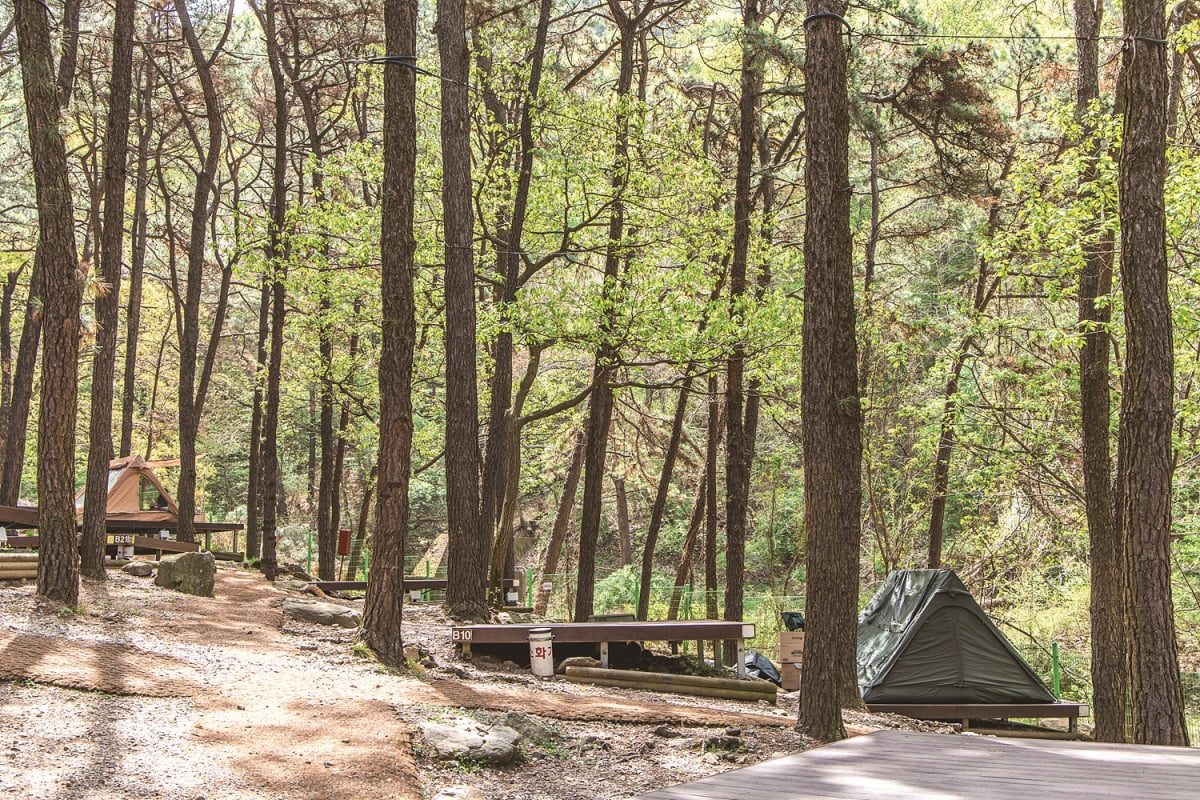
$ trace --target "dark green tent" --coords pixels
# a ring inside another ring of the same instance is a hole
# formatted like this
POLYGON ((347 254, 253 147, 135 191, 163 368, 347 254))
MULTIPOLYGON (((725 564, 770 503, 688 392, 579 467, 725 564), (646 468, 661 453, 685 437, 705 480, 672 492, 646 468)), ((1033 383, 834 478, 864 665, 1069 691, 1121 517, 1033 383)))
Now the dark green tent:
POLYGON ((1053 703, 1055 698, 978 605, 952 569, 904 570, 893 572, 859 616, 857 639, 858 678, 865 703, 1053 703))

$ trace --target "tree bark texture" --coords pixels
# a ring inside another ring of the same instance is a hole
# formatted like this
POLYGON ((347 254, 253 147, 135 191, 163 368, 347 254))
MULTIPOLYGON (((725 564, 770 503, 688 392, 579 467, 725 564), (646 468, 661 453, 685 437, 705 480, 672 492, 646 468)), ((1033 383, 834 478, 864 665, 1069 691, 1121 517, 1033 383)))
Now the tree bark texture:
POLYGON ((487 611, 488 532, 480 520, 480 456, 478 440, 477 359, 472 200, 468 48, 465 30, 465 0, 438 0, 436 31, 440 50, 442 111, 441 128, 443 174, 443 225, 445 252, 446 442, 448 577, 445 606, 453 619, 486 619, 487 611))
POLYGON ((40 554, 36 593, 61 606, 73 606, 78 602, 79 574, 74 502, 74 464, 81 283, 73 225, 73 213, 65 144, 60 133, 61 114, 55 88, 47 7, 36 0, 14 0, 14 11, 38 210, 39 248, 44 270, 41 393, 38 420, 38 485, 40 554))
POLYGON ((125 198, 132 85, 132 62, 135 8, 135 0, 118 0, 114 22, 110 98, 104 141, 104 196, 102 238, 100 250, 100 276, 105 288, 97 292, 95 301, 96 331, 94 344, 89 445, 81 547, 81 570, 84 575, 96 579, 106 578, 103 560, 105 548, 109 465, 113 455, 112 426, 115 370, 118 338, 120 286, 124 236, 125 198))
MULTIPOLYGON (((382 198, 383 229, 381 234, 383 331, 379 370, 380 396, 379 453, 376 521, 362 631, 363 640, 385 664, 397 666, 403 663, 402 616, 405 543, 409 516, 408 494, 412 437, 412 369, 416 326, 413 287, 415 240, 413 229, 416 156, 416 73, 413 64, 392 62, 385 67, 384 84, 385 111, 383 137, 384 175, 382 198)), ((384 0, 387 55, 393 58, 415 59, 417 0, 384 0)))
POLYGON ((1121 527, 1126 533, 1127 604, 1131 646, 1130 685, 1134 743, 1143 744, 1186 745, 1188 737, 1184 719, 1171 588, 1171 567, 1169 550, 1174 378, 1171 304, 1168 299, 1164 188, 1166 173, 1165 137, 1168 88, 1165 13, 1163 0, 1131 0, 1124 5, 1124 32, 1127 38, 1122 59, 1124 133, 1119 180, 1121 231, 1121 269, 1126 329, 1126 366, 1120 416, 1120 465, 1121 527))
POLYGON ((821 741, 846 738, 840 708, 862 704, 858 693, 855 651, 861 505, 861 413, 858 392, 848 164, 849 105, 847 91, 848 50, 841 19, 848 5, 836 0, 808 0, 806 27, 806 229, 804 239, 805 274, 802 367, 802 400, 805 524, 807 544, 807 618, 804 679, 799 712, 799 728, 821 741))
MULTIPOLYGON (((1125 742, 1126 683, 1123 543, 1117 521, 1112 482, 1110 368, 1109 335, 1110 303, 1097 301, 1111 293, 1113 236, 1102 231, 1098 215, 1088 227, 1078 293, 1078 314, 1083 343, 1079 353, 1080 413, 1084 493, 1089 535, 1091 575, 1090 606, 1094 736, 1100 741, 1125 742)), ((1076 112, 1084 122, 1082 146, 1090 149, 1091 159, 1100 156, 1092 139, 1093 127, 1086 121, 1090 107, 1100 99, 1098 39, 1104 5, 1094 0, 1075 0, 1075 28, 1077 55, 1076 112)), ((1085 186, 1099 178, 1093 161, 1082 176, 1085 186)))

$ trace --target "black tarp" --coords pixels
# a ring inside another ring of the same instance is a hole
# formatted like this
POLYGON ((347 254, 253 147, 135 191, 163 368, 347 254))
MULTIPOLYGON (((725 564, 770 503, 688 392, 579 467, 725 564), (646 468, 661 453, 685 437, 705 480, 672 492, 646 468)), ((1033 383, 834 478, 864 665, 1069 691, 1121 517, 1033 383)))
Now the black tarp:
POLYGON ((990 620, 951 569, 893 571, 859 616, 857 640, 858 678, 865 703, 1052 703, 1053 695, 990 620))

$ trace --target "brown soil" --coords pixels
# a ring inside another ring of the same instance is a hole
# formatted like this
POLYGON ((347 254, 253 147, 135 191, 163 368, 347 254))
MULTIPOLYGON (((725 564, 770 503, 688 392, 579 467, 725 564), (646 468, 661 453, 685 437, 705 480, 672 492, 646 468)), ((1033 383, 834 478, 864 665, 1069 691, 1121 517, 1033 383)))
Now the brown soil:
MULTIPOLYGON (((39 611, 30 582, 0 584, 0 679, 0 741, 0 795, 22 798, 160 798, 164 800, 219 800, 379 798, 418 800, 452 784, 471 784, 496 800, 626 797, 809 746, 791 727, 794 715, 769 706, 657 695, 538 680, 513 664, 464 662, 449 642, 447 621, 431 606, 406 606, 406 643, 419 645, 425 659, 417 674, 395 674, 351 653, 353 631, 305 625, 283 617, 282 599, 303 589, 296 583, 269 584, 256 573, 226 566, 218 570, 215 598, 193 597, 154 587, 149 581, 114 572, 108 582, 84 584, 81 614, 60 616, 39 611), (502 769, 435 761, 414 754, 411 730, 426 717, 472 716, 489 720, 512 709, 555 720, 556 740, 502 769), (741 744, 730 750, 718 746, 734 728, 741 744)), ((899 723, 871 719, 854 721, 858 731, 899 723)))

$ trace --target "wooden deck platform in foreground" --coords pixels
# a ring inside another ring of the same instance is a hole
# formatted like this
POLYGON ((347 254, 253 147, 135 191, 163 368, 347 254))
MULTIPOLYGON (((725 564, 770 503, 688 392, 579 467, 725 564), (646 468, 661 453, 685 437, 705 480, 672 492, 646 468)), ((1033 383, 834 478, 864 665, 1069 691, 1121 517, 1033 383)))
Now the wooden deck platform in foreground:
POLYGON ((1068 731, 1077 731, 1079 717, 1089 717, 1090 709, 1087 704, 1060 701, 1055 703, 974 704, 868 704, 868 710, 874 713, 895 713, 916 719, 935 720, 956 720, 962 722, 964 729, 968 728, 971 720, 1043 718, 1064 718, 1068 720, 1068 731))
POLYGON ((1149 800, 1195 800, 1200 769, 1200 749, 1106 744, 1071 741, 1019 739, 882 731, 639 796, 638 800, 725 800, 732 797, 759 800, 974 800, 1041 800, 1094 800, 1101 798, 1149 800))
POLYGON ((599 644, 602 666, 608 667, 608 645, 612 642, 657 642, 696 641, 699 649, 702 641, 731 640, 736 641, 738 674, 744 678, 744 640, 755 637, 755 624, 714 620, 687 620, 682 621, 606 622, 530 624, 525 625, 493 624, 455 626, 452 630, 452 640, 463 645, 464 653, 470 655, 471 644, 518 644, 527 642, 530 629, 551 628, 554 642, 599 644))

